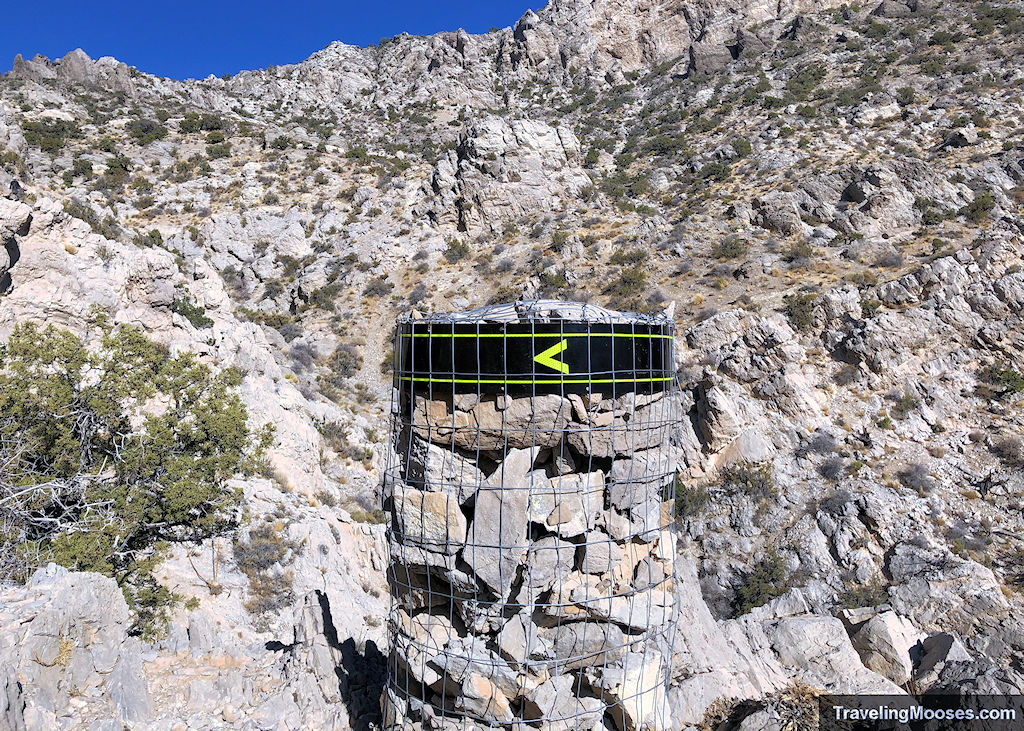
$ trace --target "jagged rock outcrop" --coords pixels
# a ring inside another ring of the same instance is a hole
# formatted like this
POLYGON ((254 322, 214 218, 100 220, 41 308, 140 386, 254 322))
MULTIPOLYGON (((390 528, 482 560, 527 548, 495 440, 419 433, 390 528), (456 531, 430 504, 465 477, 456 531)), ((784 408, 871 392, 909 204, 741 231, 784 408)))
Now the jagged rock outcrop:
POLYGON ((154 711, 143 666, 141 642, 127 635, 132 621, 120 589, 113 580, 95 574, 72 572, 52 564, 34 574, 25 592, 10 589, 0 606, 0 661, 6 670, 4 716, 11 728, 55 728, 71 721, 69 700, 73 697, 85 699, 75 716, 80 722, 86 716, 102 721, 112 719, 129 724, 145 723, 154 711))
POLYGON ((531 120, 507 120, 492 117, 482 120, 466 131, 456 148, 439 161, 430 180, 430 189, 435 204, 430 216, 439 223, 451 225, 461 231, 483 227, 494 230, 503 222, 539 207, 550 207, 551 202, 571 199, 593 183, 582 167, 580 144, 573 132, 564 126, 554 127, 531 120))

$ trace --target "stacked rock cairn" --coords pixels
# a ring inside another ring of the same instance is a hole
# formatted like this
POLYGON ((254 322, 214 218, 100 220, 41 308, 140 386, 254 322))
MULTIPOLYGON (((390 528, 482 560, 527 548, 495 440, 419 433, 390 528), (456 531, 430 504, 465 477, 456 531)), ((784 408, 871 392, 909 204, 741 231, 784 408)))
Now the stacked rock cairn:
MULTIPOLYGON (((393 451, 384 477, 384 503, 390 513, 391 591, 389 676, 382 700, 385 729, 474 729, 497 728, 660 730, 669 728, 666 694, 675 617, 673 505, 674 465, 672 439, 680 414, 674 380, 640 390, 618 383, 524 393, 499 387, 447 388, 434 382, 421 389, 396 358, 396 402, 392 418, 393 451)), ((536 326, 557 321, 592 326, 652 317, 616 313, 587 305, 536 301, 437 318, 439 324, 478 322, 536 326)), ((411 328, 400 322, 397 349, 411 328)), ((671 322, 652 318, 670 332, 671 322)))

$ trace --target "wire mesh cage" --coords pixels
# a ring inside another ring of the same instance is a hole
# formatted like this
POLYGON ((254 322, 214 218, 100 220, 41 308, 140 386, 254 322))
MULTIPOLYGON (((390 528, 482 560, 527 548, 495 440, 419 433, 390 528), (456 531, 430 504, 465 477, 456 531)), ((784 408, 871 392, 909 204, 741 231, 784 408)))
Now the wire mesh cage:
POLYGON ((667 317, 626 314, 578 303, 528 301, 453 314, 401 319, 396 332, 391 436, 393 445, 384 476, 384 506, 391 514, 389 580, 391 589, 389 673, 382 703, 385 729, 470 729, 501 728, 658 730, 669 728, 666 695, 675 618, 672 501, 675 468, 671 438, 681 416, 672 355, 672 323, 667 317))

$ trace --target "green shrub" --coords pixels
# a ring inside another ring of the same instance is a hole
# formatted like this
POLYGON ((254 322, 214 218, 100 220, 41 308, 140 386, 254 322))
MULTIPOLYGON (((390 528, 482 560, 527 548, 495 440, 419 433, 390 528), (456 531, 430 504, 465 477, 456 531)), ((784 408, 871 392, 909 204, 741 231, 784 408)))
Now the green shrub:
POLYGON ((164 242, 161 232, 157 229, 153 229, 144 234, 140 234, 135 237, 134 243, 138 246, 147 248, 157 246, 162 246, 164 242))
POLYGON ((800 265, 805 264, 813 259, 817 252, 816 248, 806 239, 802 239, 793 243, 787 250, 784 256, 785 261, 794 265, 800 265))
POLYGON ((786 83, 786 89, 790 98, 797 101, 806 101, 827 73, 824 64, 810 64, 798 70, 786 83))
POLYGON ((905 391, 895 397, 892 412, 898 419, 904 419, 919 407, 921 402, 917 396, 909 391, 905 391))
POLYGON ((293 146, 293 140, 288 136, 284 135, 280 135, 271 142, 271 147, 275 149, 282 150, 288 149, 288 148, 293 146))
POLYGON ((45 152, 56 153, 65 145, 68 139, 83 137, 78 123, 60 119, 45 119, 36 121, 27 121, 22 123, 22 129, 25 140, 30 145, 37 147, 45 152))
POLYGON ((735 605, 736 615, 743 615, 755 608, 761 606, 782 595, 791 588, 790 577, 783 559, 776 551, 770 550, 752 571, 748 573, 737 590, 735 605))
POLYGON ((622 269, 619 275, 606 290, 606 293, 626 297, 638 295, 646 288, 648 280, 647 274, 645 269, 639 266, 630 266, 622 269))
POLYGON ((732 146, 736 154, 740 157, 748 157, 752 152, 752 144, 748 139, 742 138, 737 138, 732 142, 732 146))
POLYGON ((72 166, 72 172, 74 176, 91 177, 93 173, 93 166, 91 162, 82 158, 74 158, 72 166))
POLYGON ((242 377, 231 369, 214 374, 189 351, 173 355, 129 325, 113 329, 100 317, 98 347, 89 349, 71 332, 29 323, 17 326, 0 350, 0 522, 0 574, 7 579, 24 580, 32 566, 50 559, 77 570, 99 572, 118 580, 144 632, 155 630, 173 596, 155 583, 152 572, 170 542, 202 540, 233 528, 241 495, 228 482, 237 475, 249 475, 258 468, 273 433, 268 426, 256 434, 248 427, 248 412, 236 393, 242 377), (145 408, 153 400, 168 405, 161 413, 145 408))
POLYGON ((818 298, 816 293, 795 293, 784 297, 784 312, 794 329, 801 332, 806 332, 812 330, 814 318, 814 305, 818 298))
POLYGON ((697 182, 715 181, 720 182, 726 180, 731 177, 732 171, 731 166, 727 163, 718 162, 705 165, 697 174, 697 182))
POLYGON ((171 306, 171 311, 183 316, 197 329, 204 329, 213 326, 213 320, 206 316, 206 311, 204 307, 198 305, 189 298, 185 297, 175 298, 171 306))
POLYGON ((981 371, 979 378, 999 388, 1001 396, 1020 393, 1024 392, 1024 372, 1011 368, 1002 367, 994 365, 981 371))
POLYGON ((614 265, 639 264, 647 260, 649 255, 647 251, 639 247, 622 247, 613 252, 608 262, 614 265))
POLYGON ((697 486, 691 487, 687 485, 677 476, 674 482, 675 513, 677 518, 683 519, 698 516, 704 511, 711 501, 711 494, 705 486, 697 486))
POLYGON ((470 248, 467 243, 458 239, 452 238, 447 241, 448 245, 444 253, 445 259, 450 263, 455 263, 467 257, 470 252, 470 248))
POLYGON ((967 218, 971 222, 980 224, 986 220, 995 206, 995 198, 991 192, 985 191, 975 196, 971 203, 961 209, 959 213, 967 218))
POLYGON ((224 130, 228 127, 223 119, 217 115, 208 113, 201 115, 194 113, 187 113, 179 124, 179 131, 184 134, 200 131, 211 131, 224 130))
POLYGON ((122 154, 118 153, 107 159, 105 172, 93 186, 99 190, 121 190, 127 181, 129 173, 131 169, 131 162, 129 158, 122 154))
POLYGON ((128 124, 126 128, 132 138, 133 138, 141 145, 145 145, 163 138, 167 136, 167 129, 161 124, 155 120, 144 118, 134 120, 128 124))
POLYGON ((764 500, 774 497, 777 491, 771 465, 767 463, 758 463, 745 460, 726 466, 720 473, 719 482, 720 487, 731 494, 742 494, 760 500, 764 500))
POLYGON ((712 246, 712 255, 715 259, 724 260, 741 258, 746 255, 749 249, 748 244, 737 236, 732 235, 727 237, 716 243, 712 246))
POLYGON ((64 202, 63 207, 68 215, 86 222, 93 232, 112 240, 120 237, 122 232, 112 215, 101 219, 90 206, 79 201, 73 199, 64 202))
POLYGON ((213 160, 225 158, 229 157, 231 153, 231 145, 227 141, 222 143, 208 145, 206 149, 208 159, 213 160))
POLYGON ((881 582, 861 583, 857 582, 852 584, 844 591, 838 594, 836 598, 837 609, 852 609, 864 607, 875 607, 889 602, 887 586, 881 582))

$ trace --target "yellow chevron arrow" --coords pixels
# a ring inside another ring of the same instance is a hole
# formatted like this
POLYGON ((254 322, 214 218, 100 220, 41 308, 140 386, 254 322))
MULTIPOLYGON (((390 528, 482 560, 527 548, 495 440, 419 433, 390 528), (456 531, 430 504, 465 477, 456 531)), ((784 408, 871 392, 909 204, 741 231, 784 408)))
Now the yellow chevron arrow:
POLYGON ((563 339, 558 343, 538 354, 534 357, 534 361, 564 374, 570 373, 569 365, 553 357, 558 355, 568 347, 568 343, 567 339, 563 339))

